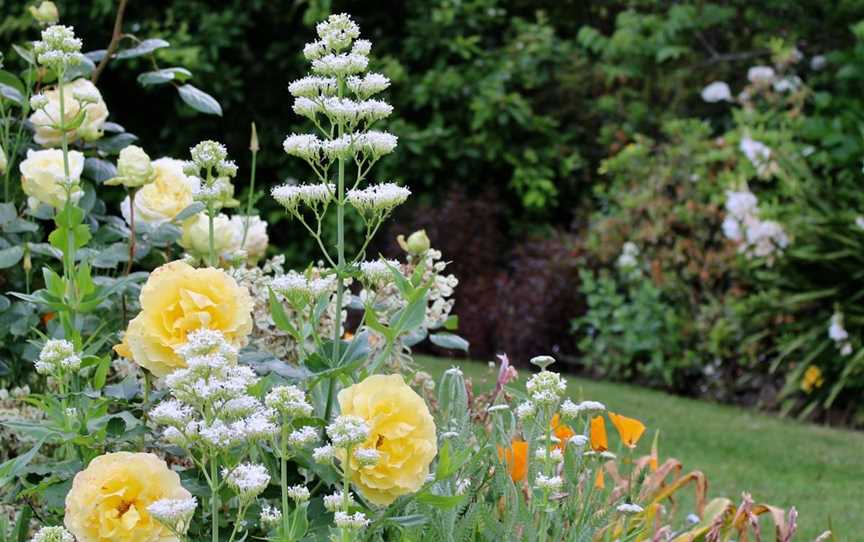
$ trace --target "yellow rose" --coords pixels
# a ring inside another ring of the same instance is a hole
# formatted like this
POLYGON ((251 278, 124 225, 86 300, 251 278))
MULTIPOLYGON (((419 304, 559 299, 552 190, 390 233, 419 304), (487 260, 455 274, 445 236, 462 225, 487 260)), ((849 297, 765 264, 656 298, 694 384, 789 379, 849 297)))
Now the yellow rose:
MULTIPOLYGON (((377 449, 381 453, 380 460, 373 466, 361 467, 352 456, 351 461, 352 482, 359 488, 366 499, 378 505, 385 506, 393 502, 397 497, 419 490, 426 480, 429 466, 437 453, 437 439, 434 421, 423 399, 406 384, 400 375, 373 375, 359 383, 342 390, 338 396, 342 414, 358 416, 366 421, 370 428, 370 436, 361 447, 377 449)), ((344 451, 339 459, 345 461, 344 451)))
MULTIPOLYGON (((191 254, 201 257, 206 257, 209 253, 209 219, 206 213, 202 212, 184 221, 182 236, 178 243, 191 254)), ((239 248, 242 237, 242 231, 238 231, 232 224, 231 220, 225 214, 220 214, 214 217, 214 249, 217 255, 239 248)))
MULTIPOLYGON (((65 176, 62 150, 57 149, 39 150, 28 150, 27 157, 19 166, 22 177, 22 189, 28 197, 29 207, 34 208, 41 202, 59 209, 65 205, 67 193, 63 185, 65 176)), ((71 194, 72 201, 76 203, 84 193, 78 185, 84 166, 84 155, 77 151, 69 151, 68 156, 70 182, 74 185, 71 194)))
POLYGON ((252 329, 251 313, 253 304, 247 289, 238 285, 235 280, 220 269, 208 268, 196 269, 181 261, 175 261, 164 265, 153 271, 140 293, 141 312, 130 322, 121 345, 114 346, 118 354, 131 359, 157 376, 164 376, 179 368, 185 367, 185 361, 174 352, 174 348, 184 343, 189 332, 202 328, 220 330, 229 342, 238 346, 244 346, 252 329))
MULTIPOLYGON (((156 176, 153 181, 139 189, 135 198, 135 223, 146 223, 156 225, 171 221, 178 213, 193 203, 193 192, 196 188, 194 180, 183 173, 183 161, 170 158, 162 158, 151 162, 156 176)), ((128 195, 121 204, 121 212, 127 223, 131 223, 130 202, 128 195)))
POLYGON ((147 507, 155 501, 162 499, 189 499, 191 495, 181 484, 178 474, 170 470, 163 460, 150 453, 117 452, 99 456, 92 461, 87 468, 76 475, 65 502, 65 525, 79 542, 176 542, 177 538, 147 513, 147 507))
MULTIPOLYGON (((88 101, 84 101, 85 118, 80 126, 67 134, 68 141, 72 142, 81 139, 91 141, 102 137, 102 128, 108 118, 108 109, 101 95, 95 85, 87 79, 80 78, 63 85, 65 121, 70 122, 75 118, 81 106, 75 96, 87 97, 88 101)), ((60 95, 56 86, 41 92, 48 100, 48 104, 43 108, 36 110, 29 118, 35 129, 34 141, 42 146, 51 147, 61 146, 62 132, 52 126, 60 119, 60 95)))

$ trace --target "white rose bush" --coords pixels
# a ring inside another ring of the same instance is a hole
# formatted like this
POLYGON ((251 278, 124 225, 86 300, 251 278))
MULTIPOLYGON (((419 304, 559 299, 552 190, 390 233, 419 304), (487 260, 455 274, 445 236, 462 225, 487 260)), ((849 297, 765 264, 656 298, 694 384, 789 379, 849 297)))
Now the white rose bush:
MULTIPOLYGON (((0 419, 4 437, 0 479, 0 509, 0 540, 84 542, 447 540, 743 540, 764 513, 772 517, 780 540, 788 541, 796 531, 796 511, 707 496, 705 476, 659 456, 657 432, 650 448, 644 423, 589 400, 575 402, 550 355, 530 359, 533 373, 522 379, 505 355, 495 365, 493 390, 477 394, 457 366, 435 378, 414 360, 413 348, 425 340, 443 349, 467 351, 452 310, 458 281, 424 230, 397 238, 404 255, 394 260, 371 252, 370 244, 394 211, 411 197, 410 179, 378 179, 375 165, 399 148, 386 95, 392 81, 377 71, 372 45, 349 14, 331 15, 316 25, 316 36, 302 51, 310 71, 289 84, 285 107, 306 121, 309 132, 287 134, 279 150, 261 145, 253 123, 249 147, 252 169, 244 172, 233 160, 238 151, 212 139, 193 144, 186 156, 158 157, 111 117, 111 99, 98 89, 99 74, 114 58, 150 55, 168 42, 135 38, 133 47, 89 52, 52 3, 44 2, 30 10, 41 31, 34 43, 16 46, 25 77, 0 71, 0 173, 4 179, 0 219, 0 270, 9 285, 0 298, 4 355, 29 384, 0 398, 29 408, 27 417, 0 419), (309 265, 290 269, 269 241, 267 220, 256 211, 255 161, 259 152, 281 153, 303 182, 258 181, 259 191, 278 201, 293 232, 311 237, 319 252, 309 265), (675 514, 671 499, 687 489, 696 493, 690 522, 675 514), (235 184, 248 183, 248 195, 235 199, 235 184), (348 228, 351 215, 362 227, 348 228), (607 420, 618 436, 606 434, 607 420)), ((222 114, 218 101, 188 83, 189 71, 177 67, 144 72, 138 80, 148 86, 172 83, 184 103, 203 114, 222 114)), ((739 193, 733 203, 744 228, 758 222, 756 202, 739 193)), ((729 101, 728 90, 713 88, 710 101, 729 101)), ((765 235, 781 245, 780 232, 765 235)))

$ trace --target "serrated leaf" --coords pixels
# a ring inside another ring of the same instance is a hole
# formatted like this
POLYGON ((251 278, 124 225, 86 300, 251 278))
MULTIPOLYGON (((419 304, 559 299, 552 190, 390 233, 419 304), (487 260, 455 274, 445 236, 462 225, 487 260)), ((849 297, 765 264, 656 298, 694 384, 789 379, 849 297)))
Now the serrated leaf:
POLYGON ((169 42, 158 38, 156 39, 147 39, 142 41, 132 48, 125 49, 116 53, 115 56, 116 59, 126 59, 138 57, 151 53, 161 48, 169 47, 170 46, 169 42))
POLYGON ((187 105, 200 112, 213 115, 222 116, 222 108, 216 99, 190 84, 185 84, 177 88, 181 98, 187 105))

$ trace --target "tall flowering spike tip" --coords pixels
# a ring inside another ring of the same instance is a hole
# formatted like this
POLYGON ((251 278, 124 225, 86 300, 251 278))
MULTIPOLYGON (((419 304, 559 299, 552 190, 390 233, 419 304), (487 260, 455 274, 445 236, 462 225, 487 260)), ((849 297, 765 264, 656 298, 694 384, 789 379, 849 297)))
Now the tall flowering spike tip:
POLYGON ((336 52, 343 50, 351 46, 352 42, 359 37, 360 33, 359 27, 347 13, 330 15, 326 20, 321 22, 316 25, 316 31, 323 44, 330 49, 336 52))
POLYGON ((255 122, 252 122, 251 125, 250 146, 249 148, 251 152, 256 153, 260 150, 259 141, 255 122))
POLYGON ((538 367, 542 370, 546 370, 550 366, 555 363, 555 359, 553 357, 546 355, 542 355, 531 358, 530 363, 538 367))
POLYGON ((83 55, 81 55, 82 41, 75 36, 72 26, 52 25, 41 32, 41 40, 34 42, 34 52, 39 63, 55 69, 61 69, 81 62, 83 55))
POLYGON ((206 140, 199 143, 190 149, 192 160, 200 169, 215 168, 227 159, 227 149, 223 144, 210 140, 206 140))

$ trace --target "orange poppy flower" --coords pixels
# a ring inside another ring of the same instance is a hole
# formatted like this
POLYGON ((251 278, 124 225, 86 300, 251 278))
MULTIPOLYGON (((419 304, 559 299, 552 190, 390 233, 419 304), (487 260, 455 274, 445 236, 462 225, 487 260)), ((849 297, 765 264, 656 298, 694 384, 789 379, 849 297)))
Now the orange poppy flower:
POLYGON ((593 451, 600 452, 608 451, 608 439, 604 420, 602 416, 595 416, 590 423, 590 444, 593 451))
POLYGON ((638 442, 645 430, 644 424, 640 421, 636 419, 630 418, 610 412, 609 411, 608 416, 617 430, 623 443, 630 448, 635 448, 638 442))
POLYGON ((575 435, 575 432, 567 425, 561 422, 560 416, 556 412, 551 422, 551 426, 554 436, 560 440, 557 446, 559 448, 563 451, 568 440, 575 435))
POLYGON ((506 464, 512 480, 517 483, 523 480, 527 477, 528 463, 528 442, 514 439, 511 444, 511 447, 507 449, 500 447, 498 449, 499 458, 506 464))

